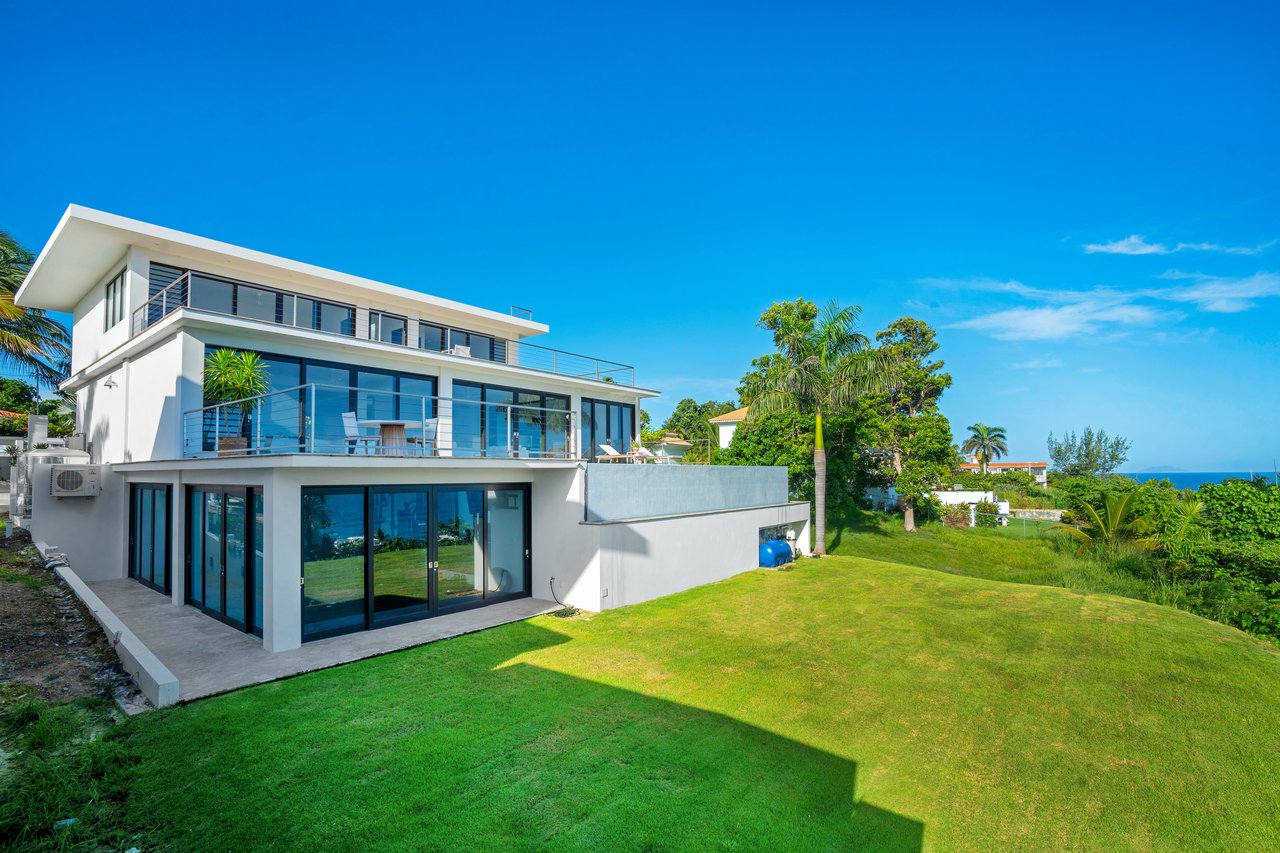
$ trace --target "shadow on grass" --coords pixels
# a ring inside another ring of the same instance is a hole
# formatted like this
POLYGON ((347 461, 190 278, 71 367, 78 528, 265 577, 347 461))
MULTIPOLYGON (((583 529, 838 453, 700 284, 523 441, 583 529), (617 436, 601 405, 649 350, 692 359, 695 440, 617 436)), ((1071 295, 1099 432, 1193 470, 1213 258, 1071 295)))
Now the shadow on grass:
MULTIPOLYGON (((855 762, 722 715, 512 660, 566 641, 560 634, 527 622, 208 700, 138 721, 131 743, 142 761, 130 810, 153 821, 158 835, 169 840, 208 838, 232 849, 375 847, 530 847, 548 842, 569 849, 647 849, 690 848, 922 850, 923 823, 857 800, 855 762)), ((611 662, 603 655, 597 669, 608 678, 611 662)))

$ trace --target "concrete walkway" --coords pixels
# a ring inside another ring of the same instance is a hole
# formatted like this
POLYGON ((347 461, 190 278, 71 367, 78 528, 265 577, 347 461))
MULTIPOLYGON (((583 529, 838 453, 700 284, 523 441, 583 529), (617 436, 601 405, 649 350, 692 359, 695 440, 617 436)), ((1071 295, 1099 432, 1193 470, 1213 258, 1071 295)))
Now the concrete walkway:
POLYGON ((273 654, 265 651, 257 637, 246 634, 188 607, 173 605, 170 599, 131 580, 109 580, 87 584, 99 598, 178 679, 180 701, 188 701, 234 689, 328 667, 524 619, 559 609, 555 603, 537 599, 521 599, 395 626, 309 642, 298 649, 273 654))

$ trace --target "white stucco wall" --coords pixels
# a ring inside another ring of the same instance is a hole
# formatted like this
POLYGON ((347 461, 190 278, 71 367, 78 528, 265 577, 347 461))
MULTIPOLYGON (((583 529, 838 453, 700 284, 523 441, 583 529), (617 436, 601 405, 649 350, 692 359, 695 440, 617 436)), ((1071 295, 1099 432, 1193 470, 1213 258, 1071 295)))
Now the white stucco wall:
POLYGON ((809 504, 796 503, 777 507, 732 511, 649 520, 587 524, 598 531, 601 593, 600 609, 610 609, 638 603, 730 577, 759 566, 759 529, 781 525, 794 525, 804 553, 808 552, 809 532, 809 504))
POLYGON ((72 567, 83 580, 92 581, 125 577, 128 545, 127 530, 127 489, 124 478, 104 467, 99 475, 100 493, 96 498, 55 498, 50 495, 51 465, 37 465, 32 468, 32 511, 30 529, 33 541, 45 543, 68 557, 72 567))

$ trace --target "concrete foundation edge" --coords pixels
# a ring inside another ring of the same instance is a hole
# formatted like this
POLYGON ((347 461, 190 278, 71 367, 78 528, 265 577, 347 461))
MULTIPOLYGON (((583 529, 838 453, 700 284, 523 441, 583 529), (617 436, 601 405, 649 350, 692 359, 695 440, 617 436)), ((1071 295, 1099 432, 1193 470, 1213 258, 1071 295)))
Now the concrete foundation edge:
POLYGON ((54 570, 70 587, 91 612, 106 634, 126 671, 132 676, 144 696, 158 708, 177 703, 179 696, 179 683, 177 678, 127 627, 70 568, 59 567, 54 570))

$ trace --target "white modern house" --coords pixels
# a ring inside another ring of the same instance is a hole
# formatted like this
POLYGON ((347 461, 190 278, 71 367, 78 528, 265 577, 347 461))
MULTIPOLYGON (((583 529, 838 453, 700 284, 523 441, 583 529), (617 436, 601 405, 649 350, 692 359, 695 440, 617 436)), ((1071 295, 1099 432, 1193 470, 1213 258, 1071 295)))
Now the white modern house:
POLYGON ((748 411, 748 407, 743 407, 711 418, 710 422, 716 429, 719 447, 724 450, 729 447, 736 432, 741 423, 745 421, 748 411))
POLYGON ((630 449, 640 402, 658 393, 636 385, 633 367, 533 343, 549 329, 525 313, 493 311, 74 205, 66 211, 17 295, 18 304, 70 313, 74 320, 70 388, 76 395, 83 461, 98 479, 96 498, 59 488, 58 465, 33 466, 28 524, 35 539, 63 555, 84 585, 132 579, 161 601, 220 621, 278 653, 315 641, 528 597, 561 601, 593 612, 653 598, 754 568, 761 530, 789 528, 807 550, 809 505, 788 501, 785 469, 593 463, 602 445, 630 449), (208 401, 203 380, 206 357, 222 349, 260 354, 268 392, 228 404, 208 401))

